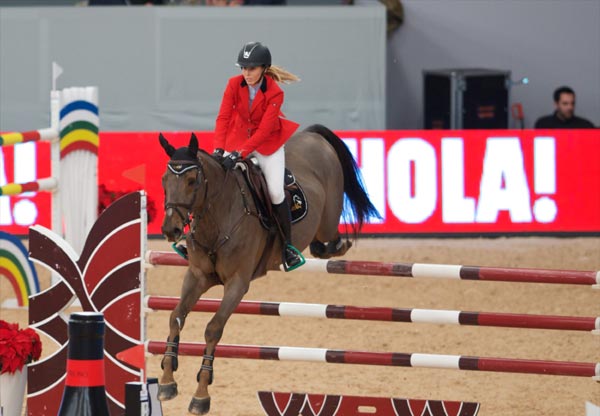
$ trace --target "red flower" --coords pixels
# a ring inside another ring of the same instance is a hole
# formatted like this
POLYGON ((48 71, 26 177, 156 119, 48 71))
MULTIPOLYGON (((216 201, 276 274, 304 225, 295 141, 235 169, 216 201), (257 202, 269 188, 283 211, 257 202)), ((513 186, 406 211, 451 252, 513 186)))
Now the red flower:
MULTIPOLYGON (((121 197, 129 193, 133 192, 133 190, 127 190, 123 189, 115 190, 108 189, 105 184, 99 184, 98 187, 98 214, 100 214, 109 206, 115 201, 121 197)), ((155 201, 147 195, 147 202, 146 207, 148 219, 148 222, 152 222, 156 216, 157 213, 155 201)))
POLYGON ((39 336, 34 330, 29 328, 20 331, 17 324, 10 324, 4 321, 0 320, 0 374, 5 373, 14 373, 21 370, 25 365, 40 358, 42 350, 42 346, 39 336))

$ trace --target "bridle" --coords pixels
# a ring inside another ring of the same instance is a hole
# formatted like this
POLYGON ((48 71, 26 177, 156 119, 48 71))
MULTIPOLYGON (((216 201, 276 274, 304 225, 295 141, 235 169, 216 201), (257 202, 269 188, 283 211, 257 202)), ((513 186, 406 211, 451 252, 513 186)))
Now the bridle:
MULTIPOLYGON (((182 255, 177 248, 177 244, 192 234, 192 244, 201 248, 206 254, 214 266, 216 263, 217 254, 220 248, 228 242, 242 224, 246 217, 252 216, 259 218, 258 213, 252 210, 249 203, 247 194, 242 185, 243 180, 240 175, 230 174, 234 171, 227 171, 225 178, 225 183, 231 175, 234 177, 241 196, 244 209, 237 220, 229 227, 227 232, 223 234, 219 231, 216 239, 207 245, 197 240, 193 235, 195 231, 193 222, 204 218, 207 214, 212 215, 210 210, 211 204, 209 201, 214 195, 209 197, 208 186, 208 179, 205 174, 204 167, 200 160, 170 160, 167 166, 169 171, 177 176, 178 180, 185 173, 195 169, 196 173, 195 182, 191 200, 189 203, 179 202, 169 202, 165 200, 165 211, 170 208, 175 210, 183 222, 182 233, 176 242, 172 243, 173 249, 181 255, 182 255), (199 190, 203 184, 204 187, 201 212, 193 212, 199 192, 199 190), (188 231, 185 231, 186 227, 190 227, 188 231)), ((217 193, 221 192, 217 189, 217 193)))
MULTIPOLYGON (((191 200, 189 203, 177 202, 168 202, 165 198, 164 210, 173 209, 179 215, 183 222, 183 230, 190 225, 193 218, 193 209, 195 205, 199 190, 202 184, 204 185, 204 190, 203 201, 206 201, 208 190, 208 182, 202 164, 198 161, 184 161, 170 160, 167 166, 170 172, 176 175, 178 179, 184 174, 191 170, 196 170, 196 176, 191 200), (179 208, 183 208, 188 212, 184 215, 179 208)), ((207 208, 206 202, 203 206, 202 211, 196 216, 198 219, 202 218, 205 213, 207 208)), ((184 232, 178 241, 180 241, 189 234, 184 232)))

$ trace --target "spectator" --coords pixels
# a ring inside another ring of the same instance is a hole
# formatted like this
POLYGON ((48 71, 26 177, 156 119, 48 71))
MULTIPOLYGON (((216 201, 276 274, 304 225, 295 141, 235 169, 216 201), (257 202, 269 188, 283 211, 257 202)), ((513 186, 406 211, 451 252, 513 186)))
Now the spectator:
POLYGON ((562 86, 555 90, 553 96, 555 104, 555 112, 551 115, 545 116, 538 119, 535 124, 535 128, 540 129, 579 129, 594 128, 594 125, 589 121, 583 118, 578 117, 574 115, 575 105, 575 93, 569 86, 562 86))

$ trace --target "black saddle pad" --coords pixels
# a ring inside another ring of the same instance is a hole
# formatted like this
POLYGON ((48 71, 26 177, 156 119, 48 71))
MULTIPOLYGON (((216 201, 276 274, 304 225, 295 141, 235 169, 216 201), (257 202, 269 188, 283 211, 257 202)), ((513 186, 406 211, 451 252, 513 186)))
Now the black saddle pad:
POLYGON ((308 211, 308 206, 305 194, 292 172, 286 168, 285 171, 285 186, 286 196, 291 212, 292 224, 298 222, 304 218, 308 211))

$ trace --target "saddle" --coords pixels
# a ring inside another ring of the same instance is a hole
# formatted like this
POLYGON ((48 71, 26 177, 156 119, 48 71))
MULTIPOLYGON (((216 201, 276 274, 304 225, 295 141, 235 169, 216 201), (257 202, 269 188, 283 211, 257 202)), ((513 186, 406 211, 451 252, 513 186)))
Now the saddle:
MULTIPOLYGON (((269 229, 275 225, 275 219, 273 218, 272 203, 268 191, 267 185, 262 171, 254 159, 250 158, 238 162, 237 166, 242 172, 248 186, 258 212, 258 216, 261 223, 264 228, 269 229)), ((291 171, 286 168, 285 173, 284 188, 287 202, 290 207, 292 220, 292 224, 299 222, 306 216, 308 209, 306 197, 300 185, 291 171)))

